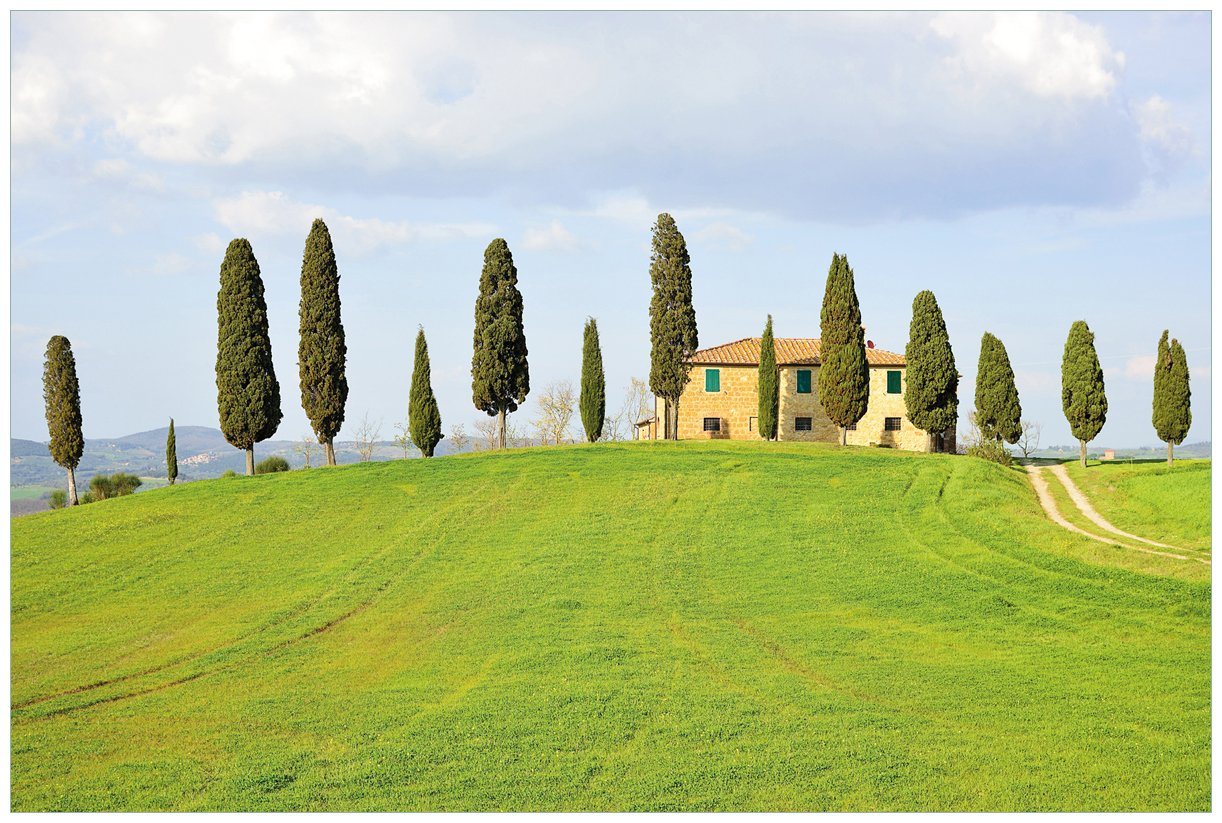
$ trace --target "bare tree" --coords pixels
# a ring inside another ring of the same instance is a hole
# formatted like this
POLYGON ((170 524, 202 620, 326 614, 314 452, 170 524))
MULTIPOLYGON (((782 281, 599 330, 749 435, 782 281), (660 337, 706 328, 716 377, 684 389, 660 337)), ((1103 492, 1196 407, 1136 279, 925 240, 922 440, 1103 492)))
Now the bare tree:
POLYGON ((462 424, 456 424, 451 427, 449 439, 456 452, 460 452, 465 451, 469 444, 470 440, 462 424))
POLYGON ((478 433, 482 437, 482 441, 476 441, 473 447, 477 450, 494 449, 500 445, 500 433, 498 423, 495 418, 489 418, 485 419, 481 418, 475 424, 475 428, 478 433))
POLYGON ((983 435, 977 422, 975 411, 969 413, 966 422, 968 427, 965 433, 957 438, 957 453, 962 454, 966 454, 969 449, 975 446, 979 446, 983 441, 983 435))
POLYGON ((1017 444, 1023 455, 1024 459, 1029 458, 1034 451, 1038 450, 1041 432, 1041 425, 1037 422, 1029 420, 1022 420, 1020 424, 1021 428, 1021 433, 1020 438, 1017 444))
POLYGON ((354 445, 360 456, 363 463, 371 460, 380 432, 381 420, 374 422, 369 419, 368 411, 366 412, 354 435, 354 445))
POLYGON ((638 378, 634 377, 630 379, 626 392, 622 413, 625 417, 625 438, 630 439, 633 435, 633 431, 637 423, 653 415, 652 395, 646 382, 638 378))
POLYGON ((303 457, 303 468, 310 469, 312 462, 312 456, 318 444, 313 434, 307 434, 302 436, 301 440, 294 446, 294 451, 303 457))
POLYGON ((565 380, 552 383, 547 386, 538 398, 538 417, 532 422, 543 446, 549 443, 559 444, 571 439, 570 426, 576 406, 576 392, 571 382, 565 380))
POLYGON ((411 455, 414 445, 410 435, 409 425, 408 421, 402 421, 395 424, 396 433, 392 438, 394 443, 402 449, 403 459, 408 459, 411 455))

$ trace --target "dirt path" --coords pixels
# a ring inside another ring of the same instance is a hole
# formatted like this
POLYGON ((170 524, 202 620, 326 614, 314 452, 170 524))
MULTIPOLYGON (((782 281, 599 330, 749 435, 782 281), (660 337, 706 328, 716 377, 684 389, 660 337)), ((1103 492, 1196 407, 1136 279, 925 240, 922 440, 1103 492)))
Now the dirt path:
MULTIPOLYGON (((1026 469, 1041 505, 1050 520, 1069 531, 1103 543, 1146 553, 1185 561, 1192 560, 1209 565, 1211 561, 1169 552, 1121 543, 1115 540, 1088 532, 1067 520, 1060 512, 1048 486, 1040 466, 1028 465, 1026 469)), ((1052 466, 1053 471, 1064 484, 1073 501, 1082 513, 1102 528, 1115 534, 1166 548, 1175 548, 1140 538, 1117 529, 1099 515, 1068 477, 1063 466, 1052 466)))

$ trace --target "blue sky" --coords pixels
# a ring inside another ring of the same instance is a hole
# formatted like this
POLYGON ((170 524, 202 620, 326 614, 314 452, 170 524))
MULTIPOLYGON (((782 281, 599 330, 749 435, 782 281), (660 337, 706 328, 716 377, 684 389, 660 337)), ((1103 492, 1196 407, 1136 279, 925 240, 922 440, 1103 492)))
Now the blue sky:
MULTIPOLYGON (((868 336, 881 348, 903 351, 914 294, 932 288, 945 313, 959 369, 962 417, 970 409, 980 336, 986 329, 1002 337, 1015 367, 1025 416, 1042 423, 1044 445, 1072 442, 1059 401, 1059 362, 1070 322, 1088 320, 1105 370, 1110 409, 1098 446, 1155 445, 1150 419, 1152 355, 1164 327, 1185 344, 1192 373, 1194 423, 1187 441, 1210 439, 1210 18, 1208 13, 806 14, 18 13, 12 15, 11 370, 13 436, 44 440, 41 359, 49 335, 66 334, 77 352, 86 436, 107 438, 176 422, 215 426, 215 301, 223 247, 235 236, 249 237, 262 267, 285 417, 276 438, 296 439, 310 430, 300 402, 295 356, 301 249, 314 216, 328 220, 339 259, 351 389, 344 440, 364 414, 383 421, 383 437, 405 416, 415 329, 425 326, 443 421, 473 426, 469 379, 473 307, 483 249, 494 236, 506 237, 519 267, 533 388, 579 376, 582 323, 588 314, 599 318, 611 403, 616 405, 630 377, 648 374, 649 230, 659 210, 673 213, 689 244, 701 345, 758 334, 771 312, 778 336, 817 336, 820 299, 832 252, 845 252, 854 268, 868 336)), ((514 416, 524 428, 536 414, 530 401, 514 416)))

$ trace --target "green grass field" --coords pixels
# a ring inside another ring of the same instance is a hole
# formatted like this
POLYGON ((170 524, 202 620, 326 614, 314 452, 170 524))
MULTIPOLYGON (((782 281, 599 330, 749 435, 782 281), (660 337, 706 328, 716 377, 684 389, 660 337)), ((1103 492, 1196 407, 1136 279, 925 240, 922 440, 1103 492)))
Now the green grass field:
POLYGON ((1211 549, 1211 460, 1177 460, 1169 470, 1164 461, 1132 463, 1116 462, 1091 462, 1085 471, 1076 461, 1066 464, 1070 476, 1101 514, 1118 527, 1145 537, 1189 549, 1211 549))
POLYGON ((26 486, 12 486, 10 489, 10 500, 37 500, 47 495, 57 487, 42 486, 36 485, 30 485, 26 486))
POLYGON ((1208 810, 1210 806, 1210 599, 1209 568, 1119 549, 1075 536, 1046 521, 1023 473, 969 458, 793 444, 634 443, 515 451, 193 483, 15 521, 12 526, 12 807, 16 810, 501 810, 1208 810))

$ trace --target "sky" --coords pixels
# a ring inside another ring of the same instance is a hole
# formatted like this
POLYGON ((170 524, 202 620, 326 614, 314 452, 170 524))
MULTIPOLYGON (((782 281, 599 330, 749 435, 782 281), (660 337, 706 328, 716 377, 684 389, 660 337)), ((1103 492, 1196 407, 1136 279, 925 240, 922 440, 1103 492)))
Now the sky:
MULTIPOLYGON (((40 374, 48 337, 64 333, 76 351, 86 437, 114 437, 175 423, 216 426, 215 348, 218 269, 229 239, 248 237, 262 268, 284 416, 276 439, 297 439, 310 431, 300 400, 296 358, 301 255, 312 219, 322 216, 332 231, 340 271, 350 390, 344 440, 368 414, 388 440, 406 412, 416 328, 425 327, 443 424, 474 427, 470 372, 474 304, 484 248, 496 236, 507 239, 519 271, 534 397, 552 382, 579 379, 583 322, 598 318, 611 407, 618 407, 630 377, 648 377, 649 229, 660 211, 672 213, 688 243, 701 347, 759 334, 771 313, 777 336, 817 336, 823 288, 833 253, 846 253, 853 270, 868 336, 880 348, 903 352, 916 292, 930 288, 943 309, 959 371, 961 419, 971 410, 981 334, 994 332, 1009 349, 1025 417, 1041 423, 1043 446, 1074 442, 1060 407, 1060 359, 1071 322, 1088 321, 1104 368, 1110 410, 1097 447, 1157 445, 1151 421, 1153 355, 1163 328, 1183 343, 1191 368, 1194 422, 1186 442, 1211 440, 1210 14, 1088 13, 62 13, 14 12, 11 17, 11 434, 46 441, 40 374)), ((512 418, 525 430, 537 414, 530 398, 512 418)))

